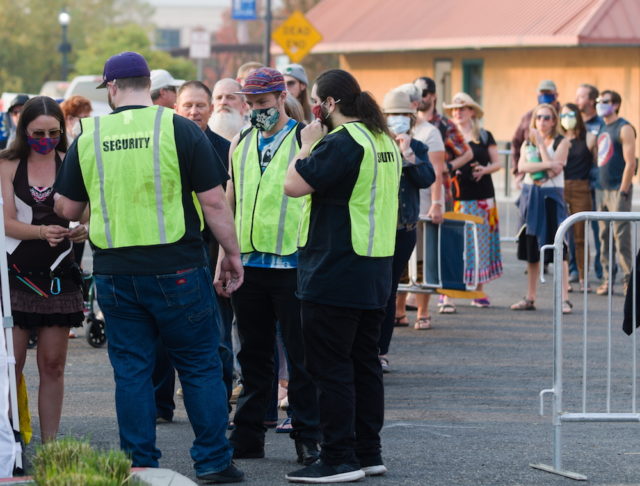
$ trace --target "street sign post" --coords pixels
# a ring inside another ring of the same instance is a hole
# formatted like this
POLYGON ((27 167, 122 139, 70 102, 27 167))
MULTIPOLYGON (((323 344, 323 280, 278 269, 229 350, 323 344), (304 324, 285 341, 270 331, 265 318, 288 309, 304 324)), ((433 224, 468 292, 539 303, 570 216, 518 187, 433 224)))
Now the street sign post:
POLYGON ((232 12, 231 16, 233 20, 258 20, 256 0, 232 0, 232 12))
POLYGON ((313 26, 300 11, 295 11, 273 34, 272 38, 284 51, 293 63, 299 63, 311 50, 316 44, 322 40, 322 36, 313 26))
POLYGON ((189 51, 189 57, 197 60, 197 79, 202 81, 203 71, 203 59, 209 59, 211 55, 211 45, 209 33, 203 29, 195 29, 191 31, 189 51))

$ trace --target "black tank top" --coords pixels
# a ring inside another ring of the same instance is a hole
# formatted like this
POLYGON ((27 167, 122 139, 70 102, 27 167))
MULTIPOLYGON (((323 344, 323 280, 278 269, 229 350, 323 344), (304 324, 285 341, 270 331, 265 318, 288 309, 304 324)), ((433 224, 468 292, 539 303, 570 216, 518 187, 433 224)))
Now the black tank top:
POLYGON ((574 138, 571 143, 568 155, 567 163, 564 170, 564 176, 565 180, 582 180, 589 179, 590 170, 593 165, 593 156, 588 147, 585 139, 574 138))
MULTIPOLYGON (((71 244, 70 240, 65 240, 55 247, 51 247, 46 240, 35 239, 37 240, 21 240, 14 252, 8 255, 8 262, 10 270, 25 275, 48 293, 51 285, 50 267, 61 254, 69 248, 71 244)), ((69 222, 57 216, 53 209, 54 205, 53 190, 44 200, 36 201, 31 193, 28 178, 27 159, 19 161, 14 178, 13 184, 16 205, 23 204, 29 206, 32 211, 31 221, 22 221, 28 224, 39 225, 57 225, 65 227, 69 227, 69 222)), ((73 252, 70 252, 57 267, 57 273, 61 274, 62 288, 63 293, 79 288, 74 284, 72 268, 74 265, 73 252)), ((22 290, 30 290, 25 286, 20 284, 12 277, 11 284, 22 290)), ((56 172, 60 169, 61 162, 60 157, 56 153, 56 172)))

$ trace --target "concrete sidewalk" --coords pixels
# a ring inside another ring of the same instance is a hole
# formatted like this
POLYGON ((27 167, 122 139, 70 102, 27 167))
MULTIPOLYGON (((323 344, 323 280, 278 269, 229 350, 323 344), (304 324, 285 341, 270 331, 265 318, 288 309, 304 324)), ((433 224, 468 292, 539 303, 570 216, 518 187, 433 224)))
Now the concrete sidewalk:
MULTIPOLYGON (((458 314, 434 316, 432 331, 419 331, 397 327, 389 356, 393 372, 385 376, 386 400, 386 422, 383 432, 383 455, 390 472, 385 477, 366 478, 366 483, 376 485, 478 486, 483 485, 570 485, 573 481, 529 468, 529 462, 551 462, 551 425, 549 415, 540 418, 538 392, 552 385, 551 281, 541 286, 535 312, 513 312, 507 308, 524 294, 526 283, 523 264, 515 260, 515 243, 504 243, 505 276, 487 287, 493 306, 487 309, 471 308, 466 301, 458 301, 458 314)), ((80 337, 71 341, 66 374, 66 391, 61 430, 63 434, 86 438, 99 447, 117 447, 118 437, 115 418, 113 377, 105 349, 93 349, 80 337)), ((565 424, 564 464, 566 468, 589 476, 590 484, 640 484, 640 441, 637 427, 629 424, 565 424)), ((267 486, 285 484, 284 474, 297 468, 293 443, 287 436, 270 430, 266 436, 266 459, 237 461, 238 466, 246 472, 248 483, 267 486)), ((189 452, 193 437, 181 399, 177 398, 176 422, 157 426, 158 445, 163 452, 161 466, 195 479, 189 452)), ((581 333, 582 298, 573 294, 574 314, 567 319, 566 337, 569 344, 566 365, 569 377, 579 376, 580 353, 572 347, 581 333)), ((34 352, 30 351, 26 371, 30 393, 32 415, 37 415, 36 398, 37 375, 34 352)), ((588 302, 590 319, 603 323, 606 298, 590 294, 588 302)), ((619 345, 626 346, 627 340, 620 330, 621 313, 614 313, 614 334, 619 345)), ((593 331, 594 344, 602 344, 601 335, 593 331)), ((622 298, 615 296, 614 305, 621 310, 622 298)), ((614 386, 629 395, 626 387, 615 381, 614 386)), ((572 405, 576 400, 567 396, 566 404, 572 405)), ((37 416, 33 427, 37 436, 37 416)))

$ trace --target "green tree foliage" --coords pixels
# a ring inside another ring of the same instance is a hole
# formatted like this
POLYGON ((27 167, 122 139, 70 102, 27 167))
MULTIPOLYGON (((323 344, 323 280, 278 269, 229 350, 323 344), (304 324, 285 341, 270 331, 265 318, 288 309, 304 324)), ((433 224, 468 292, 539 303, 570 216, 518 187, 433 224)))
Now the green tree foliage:
POLYGON ((176 78, 193 79, 195 75, 195 66, 192 61, 184 58, 174 58, 164 51, 152 50, 148 32, 140 26, 132 24, 128 24, 120 26, 112 26, 102 30, 94 35, 90 35, 87 47, 79 52, 75 67, 75 74, 102 74, 104 62, 111 56, 122 51, 137 51, 145 57, 151 69, 161 68, 166 69, 176 78))
POLYGON ((179 61, 174 65, 175 60, 162 53, 151 52, 148 34, 151 28, 148 22, 152 11, 150 6, 143 0, 0 0, 0 87, 0 91, 14 91, 37 92, 45 81, 61 78, 61 55, 58 49, 62 39, 58 15, 65 7, 72 18, 68 28, 68 40, 73 47, 69 57, 72 72, 84 74, 101 73, 104 61, 112 54, 134 48, 127 42, 135 40, 144 52, 149 54, 149 61, 152 68, 159 65, 169 66, 178 73, 189 72, 188 61, 179 61), (118 38, 119 33, 124 33, 126 37, 118 38), (111 32, 114 37, 110 37, 104 32, 111 32), (95 53, 96 59, 90 58, 91 53, 95 53))

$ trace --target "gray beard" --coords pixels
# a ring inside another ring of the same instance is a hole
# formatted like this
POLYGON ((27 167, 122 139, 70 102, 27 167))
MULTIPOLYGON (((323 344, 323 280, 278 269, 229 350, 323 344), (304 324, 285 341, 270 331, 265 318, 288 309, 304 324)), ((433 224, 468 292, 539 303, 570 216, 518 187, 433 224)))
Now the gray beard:
POLYGON ((238 111, 228 112, 222 111, 214 114, 209 121, 209 126, 211 130, 230 141, 234 138, 247 123, 244 117, 238 111))

